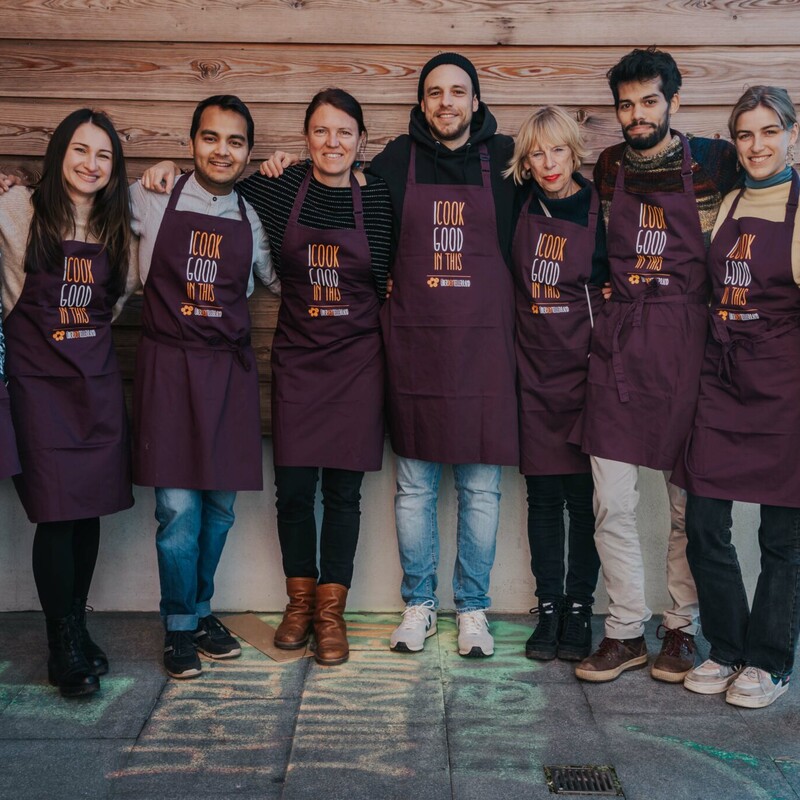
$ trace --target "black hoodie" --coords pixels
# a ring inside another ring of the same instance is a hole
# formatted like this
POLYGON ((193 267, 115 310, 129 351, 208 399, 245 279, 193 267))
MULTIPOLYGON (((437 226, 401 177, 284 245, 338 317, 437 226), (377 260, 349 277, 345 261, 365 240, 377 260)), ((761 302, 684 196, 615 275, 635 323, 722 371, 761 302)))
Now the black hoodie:
POLYGON ((372 161, 368 171, 382 178, 388 185, 393 206, 395 238, 400 230, 412 139, 417 144, 416 179, 419 183, 431 184, 481 185, 481 172, 478 144, 485 143, 489 151, 493 194, 495 206, 499 242, 505 262, 510 266, 510 253, 513 224, 514 189, 513 180, 502 178, 502 172, 506 167, 513 153, 513 141, 510 137, 496 133, 497 123, 486 105, 481 101, 478 109, 473 115, 468 142, 453 151, 432 137, 421 108, 417 105, 411 111, 408 135, 402 135, 392 141, 372 161))

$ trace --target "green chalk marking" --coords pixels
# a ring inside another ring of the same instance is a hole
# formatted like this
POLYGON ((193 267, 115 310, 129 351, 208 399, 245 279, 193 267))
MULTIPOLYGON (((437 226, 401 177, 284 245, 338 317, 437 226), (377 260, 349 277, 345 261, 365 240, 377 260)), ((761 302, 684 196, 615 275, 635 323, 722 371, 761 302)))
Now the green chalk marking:
MULTIPOLYGON (((749 795, 755 800, 786 800, 782 797, 775 796, 752 780, 745 777, 733 765, 738 762, 752 768, 759 768, 760 760, 751 754, 729 751, 676 736, 668 735, 656 735, 645 733, 639 725, 626 725, 624 729, 656 744, 666 743, 680 749, 692 751, 699 756, 710 756, 712 760, 710 764, 736 785, 740 787, 744 778, 753 794, 749 795)), ((707 759, 703 759, 703 765, 707 767, 709 763, 707 759)))
POLYGON ((692 740, 687 740, 680 737, 668 735, 658 736, 652 736, 648 734, 643 734, 640 726, 629 725, 624 728, 630 732, 642 733, 642 736, 653 739, 666 741, 681 745, 687 748, 710 755, 722 761, 728 762, 737 761, 741 761, 749 766, 757 768, 760 762, 758 758, 749 754, 729 751, 700 743, 692 740))
MULTIPOLYGON (((75 700, 62 698, 53 686, 37 684, 26 684, 4 712, 5 717, 33 718, 66 721, 86 726, 95 725, 115 701, 132 688, 135 681, 131 678, 103 678, 101 691, 88 698, 75 700)), ((0 684, 0 695, 8 687, 0 684)))

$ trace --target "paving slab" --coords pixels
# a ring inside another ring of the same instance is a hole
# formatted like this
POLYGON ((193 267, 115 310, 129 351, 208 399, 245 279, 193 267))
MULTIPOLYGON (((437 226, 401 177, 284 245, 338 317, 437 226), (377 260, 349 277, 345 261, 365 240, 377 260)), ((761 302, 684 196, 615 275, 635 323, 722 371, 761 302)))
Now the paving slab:
POLYGON ((39 665, 34 664, 30 659, 24 659, 20 657, 13 658, 5 658, 0 661, 0 720, 2 720, 2 714, 19 694, 35 679, 39 665))
POLYGON ((438 662, 408 654, 397 654, 387 651, 354 651, 347 663, 334 667, 328 667, 312 664, 306 679, 298 720, 305 722, 322 722, 342 726, 352 725, 361 726, 430 724, 443 721, 444 715, 443 695, 438 662))
POLYGON ((800 763, 800 686, 792 682, 788 691, 770 706, 762 709, 749 709, 737 708, 736 712, 745 723, 751 734, 758 742, 774 759, 786 762, 787 773, 793 774, 792 763, 800 763))
POLYGON ((168 798, 279 797, 288 761, 298 701, 280 700, 212 700, 172 698, 160 701, 122 767, 108 776, 113 784, 112 797, 141 797, 158 798, 167 790, 168 798))
POLYGON ((109 796, 110 784, 106 775, 120 768, 133 744, 133 740, 111 740, 55 741, 18 739, 14 741, 0 741, 0 797, 16 800, 77 800, 82 797, 91 800, 103 800, 109 796))
POLYGON ((48 683, 45 669, 22 687, 0 717, 0 739, 98 739, 137 738, 166 682, 166 676, 151 665, 134 662, 121 662, 112 663, 112 671, 101 679, 101 688, 98 693, 84 698, 65 699, 48 683))
POLYGON ((796 795, 776 764, 749 734, 746 724, 737 716, 721 718, 704 715, 655 715, 646 718, 640 715, 611 715, 598 720, 598 725, 608 744, 613 764, 621 781, 626 800, 733 800, 796 800, 796 795))
POLYGON ((309 659, 300 659, 289 662, 277 662, 243 641, 241 657, 233 659, 221 659, 217 660, 201 657, 202 673, 199 677, 188 680, 168 680, 162 695, 164 699, 214 699, 218 700, 300 698, 309 665, 309 659))
POLYGON ((368 798, 376 800, 443 800, 451 796, 446 736, 443 726, 407 727, 402 725, 354 727, 331 724, 308 723, 301 720, 298 724, 282 799, 289 800, 323 797, 327 800, 359 800, 368 798))
POLYGON ((645 716, 656 714, 684 713, 690 715, 707 715, 717 717, 737 717, 735 709, 726 703, 722 695, 700 695, 686 690, 682 684, 672 684, 650 678, 649 667, 624 672, 616 680, 604 683, 580 682, 592 708, 596 714, 640 714, 645 716))

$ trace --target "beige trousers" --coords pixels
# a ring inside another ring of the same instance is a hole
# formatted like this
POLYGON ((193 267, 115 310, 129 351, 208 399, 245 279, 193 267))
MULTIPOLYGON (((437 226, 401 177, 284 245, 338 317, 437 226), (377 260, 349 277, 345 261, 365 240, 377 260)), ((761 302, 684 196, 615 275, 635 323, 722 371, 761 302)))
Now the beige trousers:
MULTIPOLYGON (((606 588, 610 601, 605 627, 606 637, 618 639, 636 638, 644 633, 644 624, 653 616, 645 600, 644 566, 635 513, 639 502, 638 480, 639 466, 592 456, 591 461, 595 489, 594 506, 596 517, 595 540, 606 588)), ((666 569, 668 590, 673 606, 664 612, 663 625, 672 629, 681 628, 690 635, 698 631, 698 603, 696 589, 686 557, 686 538, 684 520, 686 492, 669 482, 670 472, 664 471, 670 509, 670 527, 666 569)))

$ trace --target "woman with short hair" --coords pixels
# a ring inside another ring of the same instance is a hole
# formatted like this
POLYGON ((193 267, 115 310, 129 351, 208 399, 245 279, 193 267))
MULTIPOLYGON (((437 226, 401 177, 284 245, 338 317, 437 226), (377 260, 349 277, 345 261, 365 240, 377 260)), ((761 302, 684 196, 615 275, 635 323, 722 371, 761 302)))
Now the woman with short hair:
POLYGON ((589 458, 567 440, 583 406, 593 317, 602 302, 601 288, 608 276, 604 229, 597 191, 578 171, 587 153, 577 122, 559 106, 545 106, 532 113, 517 133, 514 153, 505 174, 522 187, 524 199, 518 216, 512 251, 515 282, 521 471, 525 475, 528 497, 528 536, 538 601, 538 624, 525 645, 528 658, 579 661, 591 653, 591 614, 600 562, 594 544, 593 484, 589 458), (569 514, 569 543, 565 577, 564 504, 569 514))

